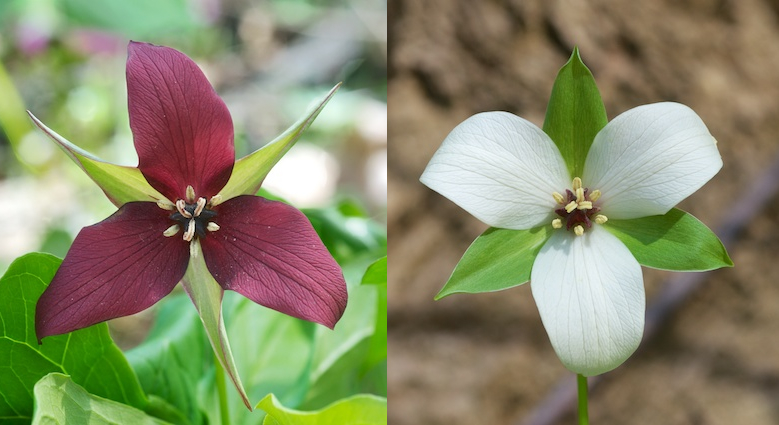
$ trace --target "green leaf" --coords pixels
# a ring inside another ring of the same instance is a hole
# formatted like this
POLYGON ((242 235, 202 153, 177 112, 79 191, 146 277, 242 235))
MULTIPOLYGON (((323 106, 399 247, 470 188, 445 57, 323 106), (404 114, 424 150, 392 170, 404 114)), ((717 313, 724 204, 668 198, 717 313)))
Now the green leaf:
POLYGON ((195 305, 213 349, 214 354, 229 377, 247 408, 251 411, 252 407, 237 371, 222 317, 222 301, 224 290, 214 279, 208 270, 203 256, 199 241, 193 241, 190 248, 191 252, 190 262, 184 277, 182 284, 195 305))
POLYGON ((294 144, 311 124, 340 87, 340 82, 323 98, 318 102, 300 119, 275 139, 256 151, 236 161, 230 179, 220 193, 224 201, 240 195, 257 193, 264 179, 273 167, 294 144))
POLYGON ((383 425, 387 423, 387 402, 386 398, 369 395, 359 395, 338 401, 320 410, 308 412, 298 411, 287 408, 280 404, 272 393, 258 403, 257 407, 267 412, 263 425, 333 425, 348 424, 371 425, 383 425))
POLYGON ((581 176, 587 154, 596 134, 607 124, 607 114, 594 79, 589 69, 585 66, 580 57, 578 48, 575 48, 569 60, 560 70, 555 81, 546 114, 543 129, 556 144, 566 162, 571 177, 581 176))
MULTIPOLYGON (((364 385, 375 387, 372 383, 364 381, 365 371, 379 359, 371 356, 371 348, 375 334, 382 331, 377 329, 378 319, 379 294, 375 285, 358 285, 364 273, 366 263, 358 261, 343 265, 344 275, 348 284, 349 301, 344 315, 333 330, 320 326, 316 328, 315 349, 312 370, 310 377, 311 387, 307 393, 305 403, 298 406, 307 409, 320 408, 336 400, 365 391, 364 385)), ((383 354, 386 358, 386 348, 383 354)))
POLYGON ((351 261, 355 258, 369 254, 381 255, 386 254, 387 239, 386 234, 386 228, 368 218, 357 216, 347 216, 342 210, 341 205, 318 209, 301 209, 307 217, 325 245, 336 260, 341 264, 351 261))
POLYGON ((28 113, 34 122, 41 130, 61 147, 71 160, 83 170, 103 191, 112 203, 118 207, 128 202, 137 201, 154 201, 166 198, 149 185, 145 178, 137 168, 117 165, 103 161, 86 151, 78 147, 49 128, 28 111, 28 113))
POLYGON ((362 285, 384 285, 386 288, 387 282, 387 256, 384 256, 373 263, 368 267, 362 279, 362 285))
MULTIPOLYGON (((301 403, 310 387, 309 383, 313 361, 315 329, 319 326, 307 321, 297 319, 259 305, 232 291, 225 291, 223 307, 227 332, 232 343, 232 350, 236 363, 241 365, 241 375, 251 400, 260 400, 272 391, 287 405, 297 406, 301 403)), ((228 395, 230 402, 230 414, 232 422, 241 424, 260 423, 262 415, 251 413, 245 409, 231 391, 228 395)), ((204 382, 206 405, 211 407, 208 414, 214 414, 218 405, 213 389, 213 379, 210 375, 204 382)), ((216 421, 216 417, 212 417, 212 423, 216 421)))
POLYGON ((63 25, 70 26, 93 28, 102 28, 114 33, 120 33, 129 38, 140 39, 151 39, 172 34, 178 35, 189 34, 197 28, 202 28, 205 24, 205 18, 195 11, 186 0, 169 0, 162 2, 154 0, 135 0, 131 2, 119 0, 108 0, 101 2, 101 8, 95 8, 91 0, 61 0, 56 2, 59 6, 59 12, 58 19, 68 19, 63 25))
POLYGON ((369 344, 370 345, 365 364, 366 371, 381 363, 387 359, 387 256, 384 256, 369 266, 362 278, 362 285, 375 285, 377 292, 377 305, 375 329, 369 344))
POLYGON ((11 419, 31 419, 33 410, 32 388, 39 379, 51 372, 58 372, 70 375, 74 381, 91 393, 145 410, 148 403, 136 376, 119 349, 110 338, 107 325, 103 323, 64 335, 48 337, 38 346, 35 331, 35 310, 37 301, 62 261, 48 254, 32 253, 15 260, 0 281, 0 384, 0 421, 11 419))
POLYGON ((643 266, 672 271, 704 271, 733 266, 731 259, 718 237, 705 225, 692 215, 675 208, 664 215, 660 215, 628 220, 610 220, 603 226, 617 237, 626 245, 637 260, 643 266))
POLYGON ((36 425, 41 424, 63 424, 100 425, 123 424, 155 425, 168 423, 147 415, 142 411, 127 405, 90 394, 85 389, 74 382, 68 376, 58 373, 50 373, 34 385, 35 409, 32 423, 36 425))
POLYGON ((203 422, 203 417, 197 397, 197 384, 204 370, 213 364, 209 342, 195 308, 187 296, 181 295, 169 297, 159 304, 154 326, 147 337, 141 344, 125 353, 127 359, 135 371, 144 390, 150 397, 154 395, 166 400, 185 414, 191 424, 199 424, 203 422))
POLYGON ((458 263, 450 278, 435 298, 437 300, 455 293, 476 293, 497 291, 517 286, 529 281, 533 263, 538 253, 546 241, 551 237, 552 227, 545 225, 533 229, 525 230, 513 230, 493 228, 488 229, 473 242, 458 263))

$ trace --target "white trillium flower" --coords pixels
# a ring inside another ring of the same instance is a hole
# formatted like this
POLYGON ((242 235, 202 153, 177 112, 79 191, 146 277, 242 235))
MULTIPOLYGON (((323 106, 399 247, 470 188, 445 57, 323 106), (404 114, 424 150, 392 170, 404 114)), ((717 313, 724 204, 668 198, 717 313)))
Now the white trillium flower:
POLYGON ((560 152, 548 135, 527 120, 505 112, 486 112, 470 117, 451 132, 431 160, 421 177, 421 182, 446 197, 488 225, 499 228, 525 230, 547 225, 556 229, 537 255, 531 271, 531 289, 543 322, 556 353, 567 368, 585 376, 600 374, 616 368, 636 350, 644 333, 645 295, 640 265, 625 245, 606 229, 609 219, 631 219, 664 214, 711 179, 723 166, 715 140, 697 114, 684 105, 666 102, 641 106, 623 113, 607 124, 596 136, 588 153, 581 176, 571 176, 560 152))

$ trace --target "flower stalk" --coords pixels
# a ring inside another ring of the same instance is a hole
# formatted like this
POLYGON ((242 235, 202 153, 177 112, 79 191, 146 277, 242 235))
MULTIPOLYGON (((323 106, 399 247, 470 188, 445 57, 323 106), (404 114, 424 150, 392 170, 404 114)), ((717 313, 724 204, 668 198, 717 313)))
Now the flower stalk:
POLYGON ((588 388, 587 377, 577 373, 577 382, 578 404, 578 425, 589 425, 588 412, 588 388))

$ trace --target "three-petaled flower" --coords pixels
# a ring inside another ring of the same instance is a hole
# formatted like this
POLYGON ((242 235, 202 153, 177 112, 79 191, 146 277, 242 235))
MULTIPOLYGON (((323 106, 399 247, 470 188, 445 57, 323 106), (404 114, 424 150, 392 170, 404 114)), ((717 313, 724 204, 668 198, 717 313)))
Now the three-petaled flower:
POLYGON ((340 268, 320 240, 310 223, 300 211, 286 204, 247 194, 227 198, 219 194, 230 179, 235 161, 232 121, 229 112, 196 64, 183 54, 171 48, 131 42, 128 48, 127 77, 130 124, 139 158, 139 169, 149 185, 161 194, 160 198, 126 203, 104 221, 81 230, 52 281, 38 301, 36 312, 36 331, 38 338, 66 333, 110 319, 136 313, 149 307, 168 294, 185 275, 191 255, 202 255, 208 270, 223 289, 235 291, 260 304, 292 316, 333 327, 343 314, 347 299, 346 285, 340 268))
POLYGON ((535 259, 530 275, 531 289, 543 322, 557 355, 570 370, 588 376, 606 372, 618 366, 635 351, 643 335, 645 296, 640 265, 623 242, 606 229, 609 219, 626 220, 664 214, 711 179, 723 165, 715 141, 700 118, 688 107, 675 103, 658 103, 638 107, 623 113, 607 124, 596 136, 587 154, 582 176, 571 176, 558 147, 542 130, 526 120, 506 112, 480 113, 466 120, 452 131, 435 154, 421 177, 423 183, 451 200, 488 225, 499 228, 522 230, 548 226, 554 229, 535 259))

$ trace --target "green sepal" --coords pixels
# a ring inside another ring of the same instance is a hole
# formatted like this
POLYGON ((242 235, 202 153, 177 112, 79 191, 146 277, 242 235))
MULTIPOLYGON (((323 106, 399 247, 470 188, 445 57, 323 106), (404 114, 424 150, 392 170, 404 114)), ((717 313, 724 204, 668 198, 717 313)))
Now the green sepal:
POLYGON ((521 285, 529 281, 533 263, 543 245, 551 236, 553 229, 551 225, 544 225, 532 229, 524 230, 513 230, 494 228, 488 229, 473 242, 458 263, 446 284, 436 296, 436 300, 455 293, 477 293, 498 291, 521 285))
POLYGON ((659 215, 627 220, 610 220, 603 226, 623 242, 642 266, 673 271, 706 271, 726 267, 732 267, 733 263, 723 245, 714 232, 692 215, 681 210, 674 208, 664 215, 659 215))
POLYGON ((32 425, 45 424, 65 424, 70 423, 86 425, 122 424, 159 425, 169 423, 147 415, 142 411, 128 405, 93 395, 71 380, 69 376, 58 373, 50 373, 37 382, 34 387, 35 410, 32 420, 32 425))
POLYGON ((545 118, 543 130, 554 141, 565 161, 571 177, 581 176, 588 151, 596 135, 607 123, 607 117, 604 105, 594 79, 589 69, 585 66, 580 57, 578 48, 574 48, 573 52, 569 60, 560 70, 554 83, 545 118))
POLYGON ((362 394, 339 400, 320 410, 307 412, 290 409, 283 406, 272 393, 258 402, 257 407, 265 411, 267 414, 262 425, 320 425, 343 424, 382 425, 387 424, 387 399, 373 395, 362 394))
POLYGON ((28 111, 29 115, 35 124, 49 137, 59 145, 72 161, 82 169, 103 191, 111 202, 118 207, 133 201, 154 201, 166 198, 148 183, 138 168, 118 165, 101 160, 92 154, 80 148, 49 128, 28 111))
POLYGON ((200 244, 198 240, 190 242, 190 262, 182 282, 183 287, 192 300, 202 321, 207 335, 211 343, 215 356, 227 374, 248 409, 252 411, 252 406, 237 371, 230 346, 222 314, 222 302, 224 291, 207 269, 200 244))
POLYGON ((340 87, 340 82, 328 92, 321 100, 317 102, 295 123, 272 141, 256 151, 236 161, 230 178, 228 182, 219 194, 224 201, 240 195, 254 195, 259 189, 264 179, 273 167, 294 144, 312 123, 340 87))

